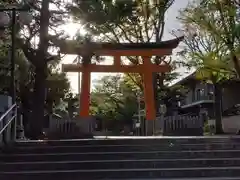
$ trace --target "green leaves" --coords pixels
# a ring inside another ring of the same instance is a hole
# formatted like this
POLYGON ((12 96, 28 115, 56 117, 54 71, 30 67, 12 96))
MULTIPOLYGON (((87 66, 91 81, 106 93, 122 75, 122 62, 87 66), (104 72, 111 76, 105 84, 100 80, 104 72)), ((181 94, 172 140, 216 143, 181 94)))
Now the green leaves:
POLYGON ((91 108, 92 114, 96 115, 100 115, 102 117, 107 121, 114 121, 112 120, 119 121, 124 121, 128 119, 131 119, 134 113, 136 113, 137 109, 137 101, 135 92, 134 92, 129 84, 127 84, 124 78, 120 76, 106 76, 99 80, 92 93, 91 94, 91 108))
POLYGON ((235 77, 236 75, 235 71, 232 70, 232 66, 224 59, 225 61, 222 60, 218 58, 218 54, 214 52, 208 52, 210 53, 206 53, 204 57, 201 59, 202 64, 199 67, 196 72, 196 79, 202 80, 207 81, 205 80, 211 81, 214 83, 215 83, 227 80, 235 77))
POLYGON ((128 17, 131 17, 131 14, 134 9, 135 3, 134 1, 119 1, 99 0, 93 1, 77 0, 72 4, 68 4, 67 8, 72 14, 75 19, 82 22, 84 24, 88 31, 93 33, 97 35, 97 34, 104 33, 110 30, 107 28, 115 26, 115 24, 121 24, 128 20, 127 16, 128 17))
POLYGON ((237 39, 238 35, 237 29, 239 28, 237 16, 237 5, 234 1, 230 1, 224 2, 221 0, 201 0, 200 3, 194 2, 189 5, 181 14, 181 18, 180 19, 184 26, 187 38, 184 40, 185 46, 184 52, 182 55, 188 63, 197 69, 196 77, 199 79, 207 79, 212 81, 217 82, 225 80, 232 78, 236 78, 236 74, 239 74, 238 70, 239 64, 234 63, 233 56, 237 54, 240 43, 237 39), (191 36, 193 29, 196 35, 191 36))
POLYGON ((66 94, 69 93, 70 88, 70 84, 67 78, 65 73, 60 72, 52 70, 51 70, 49 75, 47 79, 47 87, 46 87, 48 90, 47 99, 51 99, 51 101, 53 101, 55 106, 56 106, 60 103, 61 99, 65 98, 66 94))
POLYGON ((211 71, 207 69, 198 69, 196 72, 196 76, 195 74, 196 78, 196 79, 201 80, 209 80, 210 79, 211 81, 212 75, 213 75, 211 71))

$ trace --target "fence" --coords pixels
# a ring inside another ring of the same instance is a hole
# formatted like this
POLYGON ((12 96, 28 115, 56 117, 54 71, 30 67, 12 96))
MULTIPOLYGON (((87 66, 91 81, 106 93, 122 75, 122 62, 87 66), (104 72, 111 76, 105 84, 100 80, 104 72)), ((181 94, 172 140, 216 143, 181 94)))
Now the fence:
POLYGON ((72 118, 74 119, 66 118, 52 118, 49 122, 49 128, 46 129, 47 134, 57 133, 62 135, 61 136, 69 137, 70 135, 74 136, 81 135, 85 133, 90 133, 93 131, 95 123, 93 122, 95 122, 93 118, 88 119, 84 118, 72 118))
POLYGON ((163 135, 170 136, 199 136, 203 135, 203 126, 204 128, 203 118, 202 118, 198 116, 191 116, 180 115, 176 116, 160 117, 159 117, 156 119, 155 128, 156 131, 161 131, 163 135))
POLYGON ((46 131, 50 132, 54 132, 58 130, 59 131, 63 133, 67 133, 72 132, 74 127, 75 121, 76 120, 68 119, 56 118, 52 118, 52 120, 51 118, 49 122, 49 126, 50 127, 46 128, 46 131))
MULTIPOLYGON (((204 125, 203 120, 200 116, 196 116, 187 114, 188 115, 182 115, 163 117, 158 117, 155 122, 154 128, 155 134, 159 134, 155 132, 161 132, 162 135, 169 136, 199 136, 203 135, 203 129, 204 125)), ((55 118, 51 120, 50 119, 50 124, 48 129, 47 131, 51 133, 52 132, 56 132, 56 131, 61 134, 83 133, 91 133, 95 127, 95 122, 94 118, 86 119, 85 117, 84 119, 80 118, 70 119, 55 118)))

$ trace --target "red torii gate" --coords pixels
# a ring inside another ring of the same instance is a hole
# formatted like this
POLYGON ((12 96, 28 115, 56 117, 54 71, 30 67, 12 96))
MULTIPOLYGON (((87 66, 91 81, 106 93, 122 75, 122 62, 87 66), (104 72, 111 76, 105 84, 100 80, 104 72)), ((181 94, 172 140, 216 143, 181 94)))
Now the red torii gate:
POLYGON ((171 40, 158 43, 125 43, 121 44, 119 43, 115 44, 113 43, 90 43, 85 45, 83 44, 78 45, 71 43, 60 46, 61 52, 65 54, 76 54, 84 57, 89 56, 90 59, 92 55, 105 56, 114 56, 114 65, 99 65, 88 63, 90 64, 63 64, 62 68, 64 72, 82 72, 81 92, 80 97, 80 117, 89 117, 90 95, 91 72, 106 72, 112 73, 116 72, 129 73, 139 73, 143 76, 144 86, 144 96, 146 111, 146 120, 154 120, 156 115, 155 103, 154 98, 154 92, 152 84, 153 76, 153 72, 168 72, 172 69, 167 65, 156 65, 151 62, 151 56, 159 56, 170 55, 172 54, 172 50, 176 48, 182 39, 182 37, 171 40), (143 64, 135 65, 121 65, 121 56, 141 56, 143 60, 143 64))

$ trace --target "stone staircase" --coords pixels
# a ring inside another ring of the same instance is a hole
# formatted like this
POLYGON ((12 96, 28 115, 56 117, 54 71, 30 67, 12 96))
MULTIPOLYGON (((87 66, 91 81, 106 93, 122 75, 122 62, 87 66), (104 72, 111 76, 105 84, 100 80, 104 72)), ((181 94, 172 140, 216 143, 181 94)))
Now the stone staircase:
POLYGON ((55 179, 62 180, 79 180, 102 179, 110 180, 119 179, 161 179, 184 180, 188 179, 201 180, 231 180, 236 179, 240 180, 240 138, 234 137, 190 138, 153 138, 119 139, 77 140, 55 141, 41 141, 19 142, 8 148, 3 150, 0 154, 0 180, 7 180, 13 179, 20 180, 51 180, 55 179))

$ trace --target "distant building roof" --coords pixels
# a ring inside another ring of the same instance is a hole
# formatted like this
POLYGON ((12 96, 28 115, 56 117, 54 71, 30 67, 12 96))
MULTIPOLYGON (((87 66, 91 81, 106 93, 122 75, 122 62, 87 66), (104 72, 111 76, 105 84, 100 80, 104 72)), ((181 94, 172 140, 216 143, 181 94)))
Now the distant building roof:
POLYGON ((173 86, 178 85, 182 85, 189 81, 190 80, 196 80, 195 75, 196 75, 196 71, 195 71, 191 73, 186 76, 175 83, 170 86, 173 86))
MULTIPOLYGON (((181 79, 175 83, 170 86, 183 85, 191 81, 195 81, 197 80, 196 77, 196 69, 195 71, 185 77, 181 79)), ((228 85, 229 83, 229 85, 233 83, 240 83, 240 79, 236 79, 238 78, 234 79, 229 79, 228 81, 224 81, 223 83, 224 85, 228 85)))

